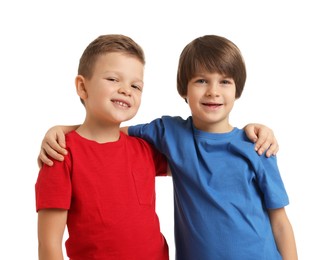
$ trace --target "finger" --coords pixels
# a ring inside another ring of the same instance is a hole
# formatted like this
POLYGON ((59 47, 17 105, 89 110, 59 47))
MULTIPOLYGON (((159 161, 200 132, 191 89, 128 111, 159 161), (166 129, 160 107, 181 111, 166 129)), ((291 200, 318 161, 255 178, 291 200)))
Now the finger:
MULTIPOLYGON (((61 148, 65 148, 66 146, 65 140, 65 136, 64 132, 60 132, 58 133, 57 134, 57 138, 58 142, 61 147, 61 148)), ((63 149, 60 150, 65 151, 64 155, 65 154, 66 154, 67 151, 63 149)), ((61 153, 60 151, 57 152, 61 153)))
POLYGON ((50 145, 47 143, 45 143, 42 147, 42 156, 41 158, 44 163, 43 157, 46 160, 51 160, 51 159, 47 157, 50 157, 55 160, 62 161, 64 160, 64 156, 62 155, 63 151, 62 152, 61 150, 66 150, 62 148, 56 143, 56 147, 53 146, 55 146, 54 144, 50 145), (57 150, 59 150, 61 151, 60 153, 57 152, 57 150))
POLYGON ((44 163, 45 164, 49 166, 52 166, 53 165, 53 161, 48 158, 45 153, 41 151, 38 158, 38 164, 40 169, 44 163))
MULTIPOLYGON (((267 152, 271 145, 270 142, 264 142, 258 149, 258 151, 257 151, 259 155, 261 155, 266 152, 267 155, 267 152)), ((268 155, 270 153, 269 151, 268 155)))
POLYGON ((275 143, 271 144, 269 148, 267 149, 266 153, 266 157, 269 157, 273 155, 276 155, 279 150, 279 146, 277 142, 277 140, 275 143))
MULTIPOLYGON (((52 158, 59 160, 58 159, 58 154, 62 156, 59 157, 63 159, 63 156, 61 155, 65 155, 67 154, 67 150, 60 145, 57 141, 56 139, 49 139, 48 141, 44 141, 44 143, 42 146, 42 147, 48 155, 52 156, 56 156, 52 158)), ((61 142, 65 143, 65 141, 62 141, 62 138, 61 141, 61 142)))
POLYGON ((37 158, 37 163, 40 170, 42 167, 43 163, 40 158, 40 157, 37 158))
POLYGON ((257 135, 258 135, 258 139, 255 144, 255 149, 260 155, 269 147, 271 143, 269 137, 269 133, 263 131, 259 131, 257 135))
POLYGON ((248 124, 250 125, 247 125, 244 129, 249 140, 250 140, 254 143, 258 140, 256 130, 253 124, 248 124))
POLYGON ((260 142, 264 139, 261 139, 259 143, 259 140, 256 145, 258 146, 257 148, 258 154, 262 155, 264 152, 266 156, 269 157, 272 155, 276 155, 276 152, 277 154, 279 148, 277 140, 272 132, 270 132, 266 137, 266 138, 264 142, 260 142))
POLYGON ((258 141, 258 137, 254 131, 251 131, 247 132, 247 135, 248 139, 254 143, 258 141))

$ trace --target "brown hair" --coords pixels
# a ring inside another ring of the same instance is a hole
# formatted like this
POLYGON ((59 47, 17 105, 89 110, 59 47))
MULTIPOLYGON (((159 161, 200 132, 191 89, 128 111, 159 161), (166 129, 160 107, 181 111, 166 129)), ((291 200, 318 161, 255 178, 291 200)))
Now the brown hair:
POLYGON ((180 56, 177 75, 177 87, 178 93, 182 96, 187 95, 187 86, 189 81, 200 71, 206 71, 212 73, 217 72, 227 77, 231 77, 235 81, 236 89, 235 97, 238 98, 241 96, 246 80, 246 69, 244 61, 240 51, 236 45, 226 38, 215 35, 206 35, 195 39, 184 48, 180 56))
POLYGON ((98 37, 89 44, 84 51, 79 61, 78 74, 83 76, 86 78, 90 78, 92 77, 94 65, 98 57, 107 53, 116 52, 123 53, 127 55, 130 55, 136 58, 144 65, 145 63, 145 58, 143 50, 139 45, 130 38, 126 36, 118 34, 109 34, 107 35, 102 35, 98 37))

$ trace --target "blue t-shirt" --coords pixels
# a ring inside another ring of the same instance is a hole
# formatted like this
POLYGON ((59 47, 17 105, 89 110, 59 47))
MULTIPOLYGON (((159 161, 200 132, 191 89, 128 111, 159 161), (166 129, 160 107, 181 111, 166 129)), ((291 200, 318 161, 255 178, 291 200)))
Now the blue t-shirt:
POLYGON ((129 134, 143 138, 151 143, 167 157, 172 173, 174 188, 174 201, 176 260, 258 260, 281 259, 274 240, 267 209, 281 208, 288 204, 288 198, 277 166, 276 157, 259 156, 254 149, 254 144, 248 140, 243 130, 235 128, 230 133, 212 133, 204 132, 194 128, 191 116, 186 120, 179 117, 171 117, 165 116, 148 124, 129 127, 129 134))

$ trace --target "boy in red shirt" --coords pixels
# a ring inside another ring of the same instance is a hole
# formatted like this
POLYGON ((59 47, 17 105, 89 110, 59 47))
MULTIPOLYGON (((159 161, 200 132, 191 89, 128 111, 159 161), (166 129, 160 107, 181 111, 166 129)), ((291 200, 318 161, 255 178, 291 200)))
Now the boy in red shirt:
POLYGON ((65 135, 68 154, 62 162, 56 161, 52 167, 45 165, 41 168, 35 187, 36 193, 36 207, 38 214, 39 259, 63 259, 62 242, 64 231, 67 224, 69 237, 65 244, 68 258, 76 260, 81 259, 112 259, 131 260, 135 259, 168 260, 168 247, 165 239, 160 231, 159 221, 155 209, 155 176, 167 175, 167 164, 165 158, 143 140, 123 134, 120 130, 120 123, 134 117, 140 106, 143 84, 143 76, 145 60, 142 48, 130 38, 122 35, 103 35, 91 42, 84 52, 80 60, 77 76, 75 80, 76 90, 86 110, 85 121, 76 130, 65 135))

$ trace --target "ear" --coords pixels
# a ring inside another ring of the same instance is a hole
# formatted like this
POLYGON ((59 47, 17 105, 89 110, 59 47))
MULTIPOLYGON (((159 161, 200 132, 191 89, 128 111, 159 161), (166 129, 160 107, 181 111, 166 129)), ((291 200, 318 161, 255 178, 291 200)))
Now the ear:
POLYGON ((77 75, 75 79, 75 81, 76 91, 80 98, 83 100, 87 99, 88 93, 87 95, 87 91, 85 85, 85 78, 83 76, 79 75, 77 75))

